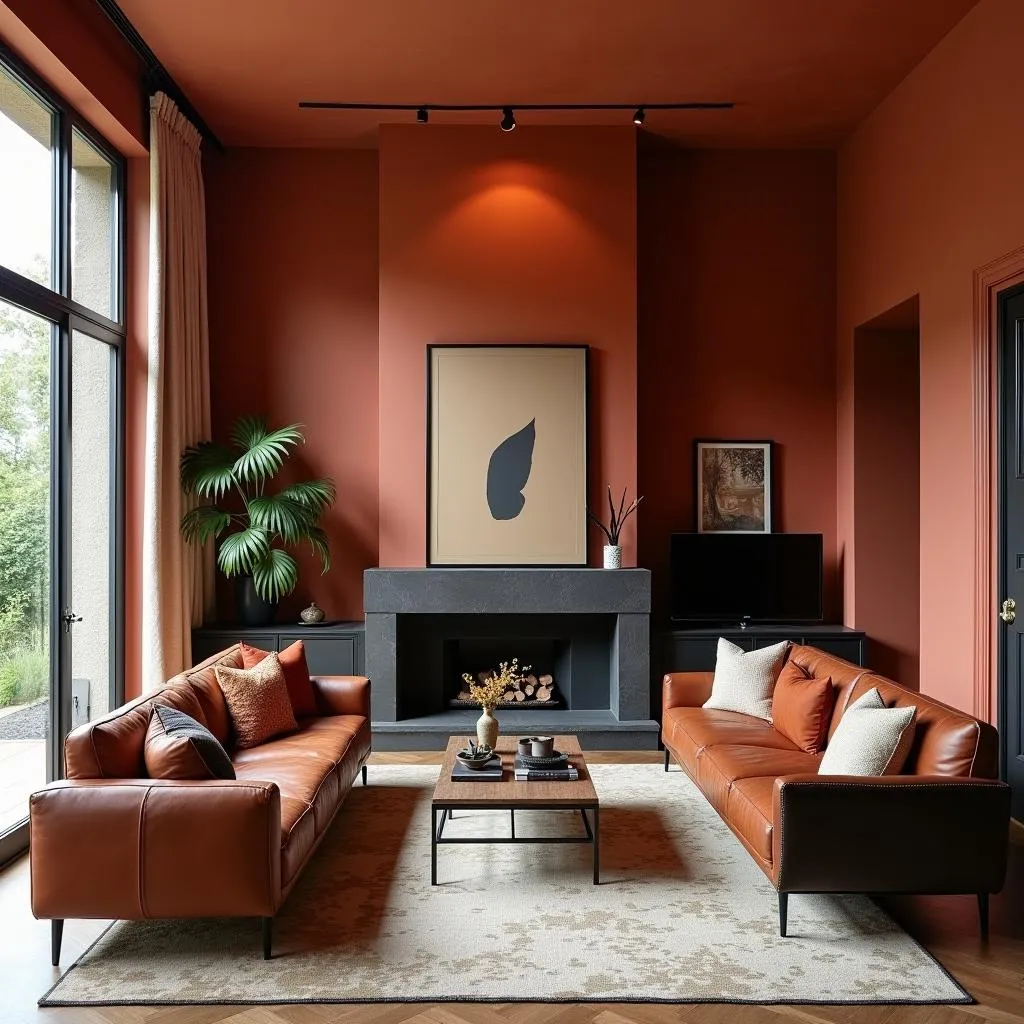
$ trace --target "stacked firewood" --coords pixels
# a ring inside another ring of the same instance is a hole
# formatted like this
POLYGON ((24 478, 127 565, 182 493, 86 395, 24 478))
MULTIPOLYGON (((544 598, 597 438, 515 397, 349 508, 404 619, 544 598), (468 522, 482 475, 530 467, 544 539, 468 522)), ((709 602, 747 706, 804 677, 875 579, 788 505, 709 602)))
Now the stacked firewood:
MULTIPOLYGON (((528 701, 549 702, 554 698, 554 678, 549 674, 536 675, 531 672, 517 677, 509 685, 502 697, 502 704, 514 704, 528 701)), ((482 671, 475 674, 481 685, 495 674, 491 671, 482 671)), ((462 690, 458 695, 457 700, 466 701, 471 699, 468 685, 464 685, 462 690)))

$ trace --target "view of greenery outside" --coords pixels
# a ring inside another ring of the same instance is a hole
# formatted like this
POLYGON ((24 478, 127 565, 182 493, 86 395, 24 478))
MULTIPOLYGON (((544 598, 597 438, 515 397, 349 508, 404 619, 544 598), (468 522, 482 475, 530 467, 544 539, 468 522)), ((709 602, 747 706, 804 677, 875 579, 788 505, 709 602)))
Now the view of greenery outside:
POLYGON ((49 690, 48 592, 50 464, 50 323, 0 301, 0 707, 27 703, 46 696, 49 690))

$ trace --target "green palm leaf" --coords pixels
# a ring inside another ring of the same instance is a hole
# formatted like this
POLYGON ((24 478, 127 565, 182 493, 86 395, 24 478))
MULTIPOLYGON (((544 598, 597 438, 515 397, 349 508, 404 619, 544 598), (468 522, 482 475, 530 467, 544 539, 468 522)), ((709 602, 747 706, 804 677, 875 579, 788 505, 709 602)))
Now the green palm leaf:
POLYGON ((272 548, 267 550, 263 557, 253 568, 252 573, 256 592, 266 601, 275 603, 294 589, 298 580, 298 567, 294 558, 282 549, 272 548))
POLYGON ((221 544, 217 559, 219 567, 229 577, 240 574, 254 574, 254 567, 265 558, 269 549, 269 542, 265 531, 256 527, 250 527, 245 530, 227 536, 221 544))
POLYGON ((233 469, 238 478, 249 484, 259 482, 275 475, 279 470, 290 448, 304 441, 299 424, 289 425, 269 432, 263 419, 252 417, 243 417, 235 423, 232 434, 234 441, 243 451, 234 463, 233 469))
POLYGON ((304 505, 282 494, 257 496, 248 502, 248 509, 252 525, 271 533, 279 534, 286 543, 293 543, 303 538, 315 522, 315 514, 304 505))
POLYGON ((181 457, 180 464, 180 477, 183 490, 187 493, 194 493, 206 498, 218 499, 235 484, 234 470, 235 458, 229 450, 212 442, 203 442, 197 445, 186 448, 181 457))
POLYGON ((295 501, 319 514, 334 502, 336 495, 336 489, 333 481, 329 479, 318 479, 289 485, 279 492, 280 496, 295 501))
POLYGON ((326 574, 329 570, 331 566, 331 559, 328 540, 326 532, 321 527, 311 527, 307 533, 307 538, 311 545, 313 553, 319 557, 322 565, 322 573, 326 574))
POLYGON ((183 516, 180 528, 186 542, 204 544, 210 539, 218 537, 231 523, 231 515, 213 506, 200 506, 192 509, 183 516))

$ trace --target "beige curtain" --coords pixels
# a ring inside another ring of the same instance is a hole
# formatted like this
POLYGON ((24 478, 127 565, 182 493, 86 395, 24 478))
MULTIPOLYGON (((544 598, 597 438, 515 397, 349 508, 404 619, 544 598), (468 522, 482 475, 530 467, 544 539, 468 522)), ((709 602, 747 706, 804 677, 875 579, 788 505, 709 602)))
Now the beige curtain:
POLYGON ((180 519, 189 506, 179 487, 179 459, 183 447, 210 438, 210 411, 207 307, 205 200, 201 166, 199 133, 165 94, 157 93, 150 102, 151 150, 148 386, 144 523, 142 689, 151 689, 191 664, 191 628, 201 623, 213 600, 212 551, 185 544, 179 532, 180 519))

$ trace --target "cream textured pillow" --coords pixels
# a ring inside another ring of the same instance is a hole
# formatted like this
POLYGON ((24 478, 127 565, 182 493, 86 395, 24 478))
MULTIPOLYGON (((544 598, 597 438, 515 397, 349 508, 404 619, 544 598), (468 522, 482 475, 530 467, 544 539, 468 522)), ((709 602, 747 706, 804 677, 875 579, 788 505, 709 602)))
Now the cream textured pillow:
POLYGON ((702 707, 709 709, 732 711, 770 721, 773 689, 785 659, 789 643, 785 641, 771 646, 747 652, 724 638, 719 638, 718 642, 716 663, 711 696, 702 707))
POLYGON ((244 749, 258 745, 279 734, 295 731, 298 727, 290 700, 286 680, 277 653, 271 653, 251 669, 237 669, 221 666, 214 667, 217 681, 223 693, 235 732, 237 748, 244 749))
POLYGON ((872 688, 845 711, 834 734, 829 742, 819 767, 819 775, 876 776, 898 774, 904 765, 914 740, 917 710, 915 706, 886 708, 877 688, 872 688))

